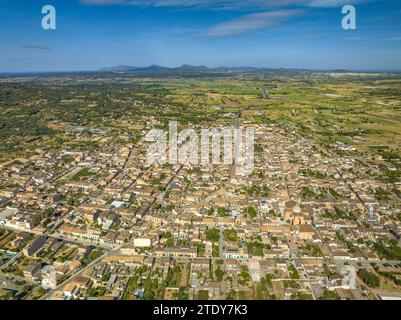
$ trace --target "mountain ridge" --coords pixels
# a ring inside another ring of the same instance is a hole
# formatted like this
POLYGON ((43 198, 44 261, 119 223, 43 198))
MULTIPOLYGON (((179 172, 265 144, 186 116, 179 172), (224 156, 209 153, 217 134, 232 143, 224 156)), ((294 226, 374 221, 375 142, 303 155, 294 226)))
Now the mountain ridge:
POLYGON ((229 67, 225 66, 215 67, 208 67, 203 65, 197 66, 186 64, 184 64, 178 67, 168 67, 157 65, 144 66, 140 67, 138 66, 120 65, 109 67, 104 67, 97 70, 98 72, 115 73, 147 73, 158 72, 187 73, 242 73, 264 71, 285 71, 292 72, 296 71, 301 72, 310 72, 313 70, 290 68, 274 68, 245 66, 241 67, 229 67))

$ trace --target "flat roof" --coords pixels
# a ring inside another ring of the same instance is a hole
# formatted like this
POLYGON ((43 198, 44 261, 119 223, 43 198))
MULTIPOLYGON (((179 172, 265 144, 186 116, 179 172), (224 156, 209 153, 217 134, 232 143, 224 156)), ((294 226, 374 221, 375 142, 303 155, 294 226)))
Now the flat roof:
POLYGON ((17 214, 19 210, 16 208, 8 208, 4 209, 4 210, 0 212, 0 221, 5 219, 11 216, 17 214))

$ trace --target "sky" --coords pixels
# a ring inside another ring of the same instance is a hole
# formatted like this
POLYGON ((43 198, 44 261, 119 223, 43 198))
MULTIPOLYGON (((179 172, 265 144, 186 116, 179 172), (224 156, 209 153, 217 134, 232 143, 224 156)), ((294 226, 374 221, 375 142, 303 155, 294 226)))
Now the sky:
POLYGON ((92 71, 104 67, 120 65, 144 66, 156 64, 171 67, 187 64, 213 66, 248 66, 278 68, 303 68, 317 70, 342 69, 380 71, 401 71, 401 1, 395 0, 211 0, 0 0, 0 72, 92 71), (341 11, 344 4, 353 5, 356 9, 357 30, 344 30, 340 24, 344 16, 341 11), (44 15, 41 8, 46 5, 53 5, 56 9, 56 30, 44 30, 41 25, 44 15))

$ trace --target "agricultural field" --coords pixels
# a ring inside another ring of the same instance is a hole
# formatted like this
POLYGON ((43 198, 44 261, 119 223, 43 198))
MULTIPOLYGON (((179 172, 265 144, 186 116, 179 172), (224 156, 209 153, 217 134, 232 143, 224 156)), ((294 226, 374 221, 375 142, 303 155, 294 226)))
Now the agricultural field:
POLYGON ((243 119, 258 123, 285 123, 299 128, 300 134, 308 136, 324 144, 340 141, 353 146, 362 152, 391 152, 400 153, 401 89, 401 76, 397 74, 295 73, 273 73, 217 77, 179 78, 139 78, 121 75, 111 76, 79 76, 0 79, 0 112, 1 161, 6 161, 10 154, 23 156, 28 145, 39 144, 49 148, 56 148, 64 143, 78 148, 95 148, 97 142, 71 139, 63 130, 67 124, 94 129, 108 129, 112 140, 118 143, 117 135, 135 131, 146 125, 146 118, 154 119, 155 123, 162 127, 171 120, 179 120, 180 124, 233 123, 235 113, 241 113, 243 119), (268 98, 262 98, 265 88, 269 94, 268 98))

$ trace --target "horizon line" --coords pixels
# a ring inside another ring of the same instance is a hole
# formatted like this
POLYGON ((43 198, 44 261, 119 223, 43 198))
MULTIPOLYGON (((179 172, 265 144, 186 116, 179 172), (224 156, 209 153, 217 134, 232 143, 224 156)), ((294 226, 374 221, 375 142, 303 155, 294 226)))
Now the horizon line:
POLYGON ((0 71, 0 75, 19 75, 42 74, 69 73, 128 73, 138 71, 143 71, 145 72, 153 70, 143 70, 121 71, 115 71, 101 70, 104 69, 110 69, 120 67, 126 67, 140 69, 145 69, 154 66, 169 69, 178 69, 185 66, 194 67, 202 67, 213 70, 213 69, 226 68, 232 69, 247 68, 253 68, 257 70, 293 70, 317 72, 332 72, 336 71, 347 72, 355 72, 360 73, 364 72, 369 73, 400 73, 401 69, 380 69, 346 68, 320 68, 290 67, 267 67, 269 66, 258 67, 250 65, 234 66, 223 66, 212 67, 201 64, 199 65, 183 64, 175 66, 165 66, 156 64, 152 64, 143 66, 139 66, 123 64, 118 64, 118 65, 103 67, 97 69, 85 70, 84 69, 78 70, 50 70, 46 71, 42 70, 32 71, 0 71))

